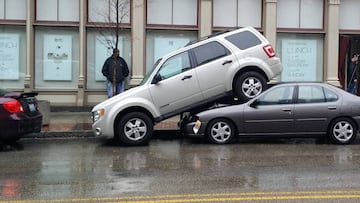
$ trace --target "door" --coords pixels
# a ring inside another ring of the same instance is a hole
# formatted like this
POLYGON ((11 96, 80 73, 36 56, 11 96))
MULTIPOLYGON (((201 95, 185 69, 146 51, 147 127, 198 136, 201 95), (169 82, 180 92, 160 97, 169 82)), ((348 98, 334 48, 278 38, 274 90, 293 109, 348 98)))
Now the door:
POLYGON ((246 107, 244 111, 244 129, 246 134, 259 135, 275 135, 288 134, 293 132, 294 126, 294 121, 293 114, 294 106, 293 102, 294 92, 295 87, 291 85, 287 86, 275 87, 266 92, 261 96, 252 104, 246 107))
POLYGON ((339 107, 337 96, 329 90, 324 89, 322 86, 308 85, 298 85, 298 97, 297 104, 295 104, 294 112, 295 126, 296 131, 300 134, 322 133, 326 132, 328 127, 329 119, 335 117, 339 112, 338 105, 339 107), (336 98, 332 100, 326 98, 336 98), (327 97, 324 95, 328 95, 327 97))
POLYGON ((198 77, 200 88, 205 98, 211 98, 226 93, 226 84, 230 78, 229 77, 228 70, 234 66, 238 67, 238 62, 235 56, 228 49, 218 42, 214 41, 197 47, 192 49, 192 53, 196 62, 197 67, 195 69, 198 77))
POLYGON ((150 84, 150 93, 154 103, 157 107, 162 115, 188 108, 191 105, 201 101, 203 97, 201 93, 196 75, 194 69, 192 69, 188 52, 184 52, 177 55, 171 57, 166 60, 161 66, 156 76, 162 79, 155 84, 150 84))

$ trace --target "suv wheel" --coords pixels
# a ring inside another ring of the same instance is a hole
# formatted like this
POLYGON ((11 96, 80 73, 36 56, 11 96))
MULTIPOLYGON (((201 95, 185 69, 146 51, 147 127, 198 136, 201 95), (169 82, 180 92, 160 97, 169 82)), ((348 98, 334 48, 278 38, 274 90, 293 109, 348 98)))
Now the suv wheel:
POLYGON ((261 74, 257 72, 251 71, 240 75, 237 79, 235 85, 235 89, 234 91, 236 96, 242 101, 247 101, 253 98, 261 93, 268 88, 267 83, 265 79, 261 74))
POLYGON ((115 136, 115 139, 126 145, 143 145, 147 144, 150 140, 153 133, 153 124, 151 120, 146 114, 139 112, 130 112, 132 113, 125 114, 120 120, 118 124, 118 128, 117 133, 115 136))

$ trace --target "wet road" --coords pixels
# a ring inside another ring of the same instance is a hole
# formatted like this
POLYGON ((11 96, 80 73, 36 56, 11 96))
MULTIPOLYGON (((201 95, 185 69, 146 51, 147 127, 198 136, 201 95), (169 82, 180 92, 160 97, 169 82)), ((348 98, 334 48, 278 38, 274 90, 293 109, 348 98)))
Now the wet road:
POLYGON ((17 145, 3 146, 0 152, 0 202, 170 202, 306 202, 360 202, 360 142, 346 146, 322 144, 317 144, 312 140, 277 140, 272 142, 261 140, 239 142, 231 145, 213 145, 190 140, 152 140, 149 146, 137 147, 110 146, 105 140, 97 138, 73 139, 21 139, 17 145))

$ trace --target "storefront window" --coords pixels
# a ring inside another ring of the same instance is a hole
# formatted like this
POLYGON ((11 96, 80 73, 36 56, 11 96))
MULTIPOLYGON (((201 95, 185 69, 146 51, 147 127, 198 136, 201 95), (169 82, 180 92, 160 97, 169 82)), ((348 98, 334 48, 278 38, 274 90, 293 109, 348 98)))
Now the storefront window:
POLYGON ((323 39, 321 35, 307 34, 287 34, 279 33, 277 41, 277 55, 279 55, 282 61, 283 69, 280 80, 284 82, 293 81, 323 81, 323 39))
POLYGON ((360 5, 360 1, 358 0, 341 0, 340 9, 340 16, 339 20, 340 25, 340 29, 344 29, 351 30, 360 29, 360 11, 359 13, 360 5))
POLYGON ((0 87, 12 89, 24 89, 24 81, 26 73, 26 42, 25 27, 21 26, 5 26, 1 25, 0 28, 0 87))
POLYGON ((78 22, 79 20, 79 1, 77 0, 76 1, 72 0, 36 0, 36 20, 39 21, 59 21, 78 22))
POLYGON ((66 28, 42 27, 36 29, 35 34, 35 88, 40 89, 77 89, 79 72, 79 34, 77 28, 66 28))
POLYGON ((0 0, 0 20, 25 20, 26 18, 26 0, 0 0))
POLYGON ((213 27, 238 27, 251 26, 259 28, 261 27, 262 7, 262 0, 225 0, 227 1, 221 0, 214 0, 213 3, 213 27))
POLYGON ((193 26, 197 25, 197 9, 198 5, 197 0, 147 0, 147 24, 176 25, 188 25, 193 26))
POLYGON ((182 31, 178 30, 176 31, 152 30, 147 31, 146 50, 146 72, 149 71, 158 58, 162 57, 162 56, 167 54, 184 46, 189 42, 197 39, 197 32, 189 31, 182 31))
MULTIPOLYGON (((115 45, 114 41, 113 36, 105 36, 99 33, 99 31, 95 28, 88 30, 87 43, 87 89, 106 89, 106 82, 105 84, 106 78, 102 74, 101 70, 106 59, 112 55, 112 50, 111 45, 115 45), (108 40, 112 41, 110 47, 107 42, 108 40)), ((119 37, 119 41, 118 48, 120 52, 120 56, 124 58, 129 68, 131 73, 131 38, 131 34, 129 30, 122 30, 119 37)), ((126 89, 126 85, 130 79, 130 77, 128 77, 125 86, 126 89)))
POLYGON ((277 0, 277 27, 280 28, 306 29, 323 29, 323 8, 324 8, 323 4, 324 0, 277 0))

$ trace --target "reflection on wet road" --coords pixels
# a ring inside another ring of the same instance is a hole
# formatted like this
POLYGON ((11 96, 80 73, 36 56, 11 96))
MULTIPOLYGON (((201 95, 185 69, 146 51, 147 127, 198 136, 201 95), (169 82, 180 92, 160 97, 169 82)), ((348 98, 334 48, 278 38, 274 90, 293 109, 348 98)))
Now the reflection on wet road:
POLYGON ((0 202, 23 200, 19 202, 76 202, 167 202, 212 202, 261 201, 314 200, 328 202, 346 199, 346 202, 360 202, 360 142, 346 146, 322 144, 316 144, 312 141, 286 141, 280 140, 273 142, 244 142, 228 145, 214 145, 185 140, 153 140, 149 146, 137 147, 112 146, 104 144, 105 140, 94 138, 84 139, 23 139, 16 145, 3 147, 0 153, 0 202))

